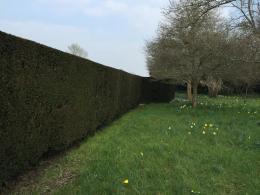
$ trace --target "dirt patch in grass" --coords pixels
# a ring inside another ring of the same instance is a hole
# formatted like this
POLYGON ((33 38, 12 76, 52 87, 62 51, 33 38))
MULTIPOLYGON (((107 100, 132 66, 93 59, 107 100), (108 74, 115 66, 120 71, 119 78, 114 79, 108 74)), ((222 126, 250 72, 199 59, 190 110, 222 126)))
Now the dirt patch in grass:
POLYGON ((58 153, 52 153, 45 155, 39 163, 34 167, 32 167, 28 170, 27 170, 22 174, 11 180, 5 184, 1 190, 0 188, 0 194, 12 194, 29 193, 33 191, 38 191, 42 193, 47 194, 51 193, 54 189, 59 188, 63 186, 72 181, 75 175, 74 171, 71 170, 71 168, 60 164, 62 159, 72 150, 77 148, 81 145, 78 143, 72 147, 70 147, 67 151, 63 151, 58 153), (48 172, 52 169, 51 176, 48 172))

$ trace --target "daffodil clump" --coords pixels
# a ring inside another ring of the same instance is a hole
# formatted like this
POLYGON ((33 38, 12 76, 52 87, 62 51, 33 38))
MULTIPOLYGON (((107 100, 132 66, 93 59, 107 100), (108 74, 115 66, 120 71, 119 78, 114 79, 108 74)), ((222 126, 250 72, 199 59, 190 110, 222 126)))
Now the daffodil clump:
POLYGON ((196 124, 195 122, 192 122, 190 126, 191 129, 195 128, 196 124))
POLYGON ((199 191, 191 190, 191 193, 196 194, 200 194, 200 192, 199 191))
POLYGON ((259 112, 255 111, 248 111, 247 113, 253 115, 255 115, 259 112))
POLYGON ((181 106, 180 105, 180 110, 187 108, 187 105, 185 104, 181 106))
POLYGON ((208 133, 215 135, 213 136, 217 135, 217 131, 219 131, 219 128, 215 125, 211 123, 206 123, 203 125, 203 129, 202 134, 204 135, 208 133))

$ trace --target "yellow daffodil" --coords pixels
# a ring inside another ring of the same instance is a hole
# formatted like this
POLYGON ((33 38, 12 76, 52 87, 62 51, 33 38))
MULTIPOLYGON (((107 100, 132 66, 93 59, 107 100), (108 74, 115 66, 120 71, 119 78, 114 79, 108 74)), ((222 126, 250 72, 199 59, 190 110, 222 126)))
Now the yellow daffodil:
POLYGON ((191 132, 188 132, 189 135, 191 135, 191 132))
POLYGON ((207 124, 203 125, 206 127, 209 125, 207 124))
POLYGON ((128 178, 127 180, 126 178, 123 182, 124 184, 128 184, 129 182, 128 178))
POLYGON ((142 157, 144 155, 142 151, 141 153, 140 153, 142 157))
POLYGON ((168 129, 171 130, 171 126, 169 126, 168 129))
POLYGON ((201 133, 206 134, 206 132, 204 131, 201 133))
POLYGON ((210 124, 209 127, 213 127, 213 124, 210 124))
POLYGON ((195 127, 191 125, 191 128, 195 127))
POLYGON ((218 133, 214 132, 213 131, 213 135, 216 135, 218 133))

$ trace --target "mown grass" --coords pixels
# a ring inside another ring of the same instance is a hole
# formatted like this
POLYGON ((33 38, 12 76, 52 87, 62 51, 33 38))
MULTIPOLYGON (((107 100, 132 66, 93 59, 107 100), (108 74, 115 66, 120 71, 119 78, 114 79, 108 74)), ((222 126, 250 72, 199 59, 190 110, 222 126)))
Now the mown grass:
POLYGON ((28 194, 39 194, 43 193, 58 194, 161 194, 260 194, 260 98, 249 98, 246 103, 240 97, 219 97, 215 99, 210 99, 205 96, 201 96, 198 108, 192 109, 190 104, 179 98, 169 104, 153 104, 140 106, 84 142, 80 146, 69 151, 64 155, 41 166, 33 176, 28 176, 13 189, 11 193, 28 194), (128 180, 128 184, 124 184, 124 180, 128 180))

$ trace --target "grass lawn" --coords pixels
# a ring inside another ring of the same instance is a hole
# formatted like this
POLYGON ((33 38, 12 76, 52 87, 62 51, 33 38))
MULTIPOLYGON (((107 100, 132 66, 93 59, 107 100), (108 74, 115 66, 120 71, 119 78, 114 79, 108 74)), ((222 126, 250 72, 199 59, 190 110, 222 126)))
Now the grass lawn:
POLYGON ((126 114, 121 118, 92 137, 83 142, 77 147, 54 159, 43 161, 37 170, 19 178, 21 181, 14 188, 12 193, 27 194, 38 194, 42 193, 59 194, 87 194, 91 195, 98 194, 201 194, 209 195, 214 194, 240 194, 247 195, 260 194, 260 98, 249 98, 245 105, 243 99, 236 97, 219 97, 215 99, 210 99, 205 96, 200 96, 198 109, 192 109, 190 104, 178 98, 171 104, 153 104, 140 106, 136 109, 126 114))

